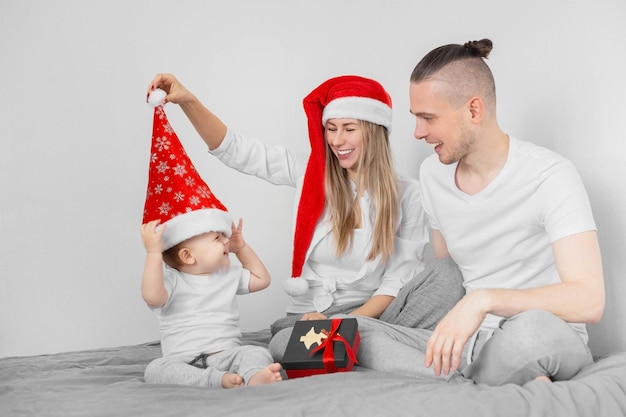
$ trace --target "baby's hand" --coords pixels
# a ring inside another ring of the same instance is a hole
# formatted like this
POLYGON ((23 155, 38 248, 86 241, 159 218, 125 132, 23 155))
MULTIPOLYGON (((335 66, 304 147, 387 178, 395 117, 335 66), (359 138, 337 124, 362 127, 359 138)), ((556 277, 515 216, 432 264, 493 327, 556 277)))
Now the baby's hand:
POLYGON ((238 225, 236 227, 233 221, 231 225, 231 234, 229 248, 230 253, 236 253, 243 248, 246 244, 243 237, 242 230, 243 224, 243 220, 239 219, 238 225))
POLYGON ((143 243, 147 253, 161 253, 163 250, 163 246, 162 237, 165 230, 166 226, 160 224, 160 220, 154 220, 141 225, 141 235, 143 243))

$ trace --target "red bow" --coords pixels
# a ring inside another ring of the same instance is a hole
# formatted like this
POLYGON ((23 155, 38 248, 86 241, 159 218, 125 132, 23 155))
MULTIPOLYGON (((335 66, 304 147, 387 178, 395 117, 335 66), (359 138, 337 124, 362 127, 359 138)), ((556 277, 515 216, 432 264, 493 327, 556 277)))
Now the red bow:
POLYGON ((338 329, 341 323, 342 319, 331 319, 331 329, 326 338, 314 349, 309 353, 312 355, 319 350, 324 349, 323 356, 323 363, 324 367, 328 373, 333 373, 337 371, 334 359, 334 342, 337 341, 344 343, 348 357, 353 363, 358 363, 354 352, 348 341, 343 336, 338 333, 338 329))

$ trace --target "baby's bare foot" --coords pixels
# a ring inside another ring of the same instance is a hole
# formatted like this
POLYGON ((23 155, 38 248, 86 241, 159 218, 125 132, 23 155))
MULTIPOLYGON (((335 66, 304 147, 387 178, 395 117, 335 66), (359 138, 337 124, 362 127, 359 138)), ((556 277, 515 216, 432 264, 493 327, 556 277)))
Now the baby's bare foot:
POLYGON ((221 381, 222 387, 227 389, 231 388, 235 388, 242 387, 243 385, 243 380, 241 376, 237 374, 233 373, 225 373, 222 377, 221 381))
POLYGON ((249 386, 265 384, 277 382, 283 380, 280 371, 282 366, 278 363, 274 363, 269 365, 265 368, 259 371, 253 375, 250 379, 248 383, 249 386))
POLYGON ((537 381, 552 382, 550 378, 547 376, 539 376, 534 379, 537 381))

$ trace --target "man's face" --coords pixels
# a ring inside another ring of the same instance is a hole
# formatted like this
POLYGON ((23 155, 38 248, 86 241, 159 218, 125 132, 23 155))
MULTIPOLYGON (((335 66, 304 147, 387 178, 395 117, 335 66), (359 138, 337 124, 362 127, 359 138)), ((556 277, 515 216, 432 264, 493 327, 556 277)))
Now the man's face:
POLYGON ((440 81, 428 80, 417 83, 411 83, 409 88, 410 112, 416 117, 416 124, 414 134, 416 139, 423 139, 430 144, 438 155, 441 162, 445 164, 451 164, 459 161, 469 150, 473 142, 473 135, 469 128, 467 121, 463 118, 465 107, 456 108, 439 92, 442 88, 436 84, 440 81))

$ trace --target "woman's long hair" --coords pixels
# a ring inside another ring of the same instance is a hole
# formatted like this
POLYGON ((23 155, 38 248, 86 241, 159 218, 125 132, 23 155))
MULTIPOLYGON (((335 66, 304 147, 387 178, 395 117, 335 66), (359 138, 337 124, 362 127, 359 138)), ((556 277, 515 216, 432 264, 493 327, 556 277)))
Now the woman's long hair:
POLYGON ((393 168, 388 132, 385 127, 367 121, 360 121, 363 138, 363 151, 361 152, 357 171, 356 196, 354 195, 347 170, 343 169, 326 142, 326 176, 325 180, 326 200, 336 244, 336 252, 339 257, 352 247, 354 231, 359 222, 357 216, 362 212, 357 210, 358 199, 362 192, 367 191, 373 203, 374 213, 372 245, 366 260, 372 260, 381 255, 386 262, 394 250, 394 239, 399 213, 399 197, 395 172, 393 168))

